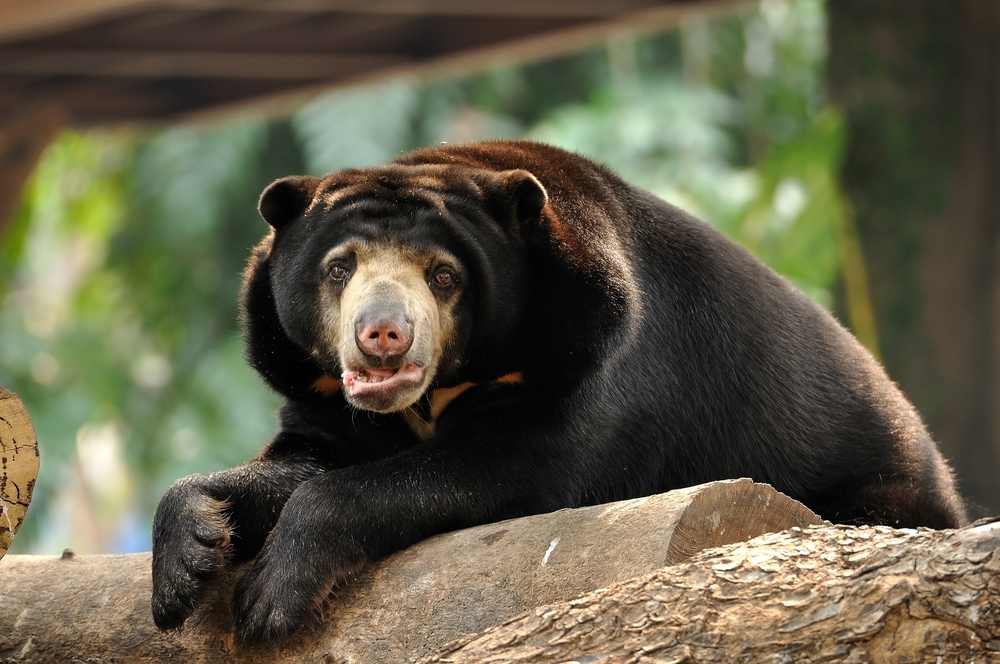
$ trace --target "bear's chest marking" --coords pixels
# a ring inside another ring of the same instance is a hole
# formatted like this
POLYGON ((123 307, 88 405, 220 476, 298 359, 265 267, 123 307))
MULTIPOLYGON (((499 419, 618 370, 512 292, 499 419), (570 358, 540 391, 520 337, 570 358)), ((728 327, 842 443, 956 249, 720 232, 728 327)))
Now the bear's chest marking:
POLYGON ((430 393, 426 409, 426 414, 422 415, 417 408, 408 408, 403 411, 404 418, 412 431, 423 440, 431 438, 435 433, 437 421, 440 415, 451 402, 467 390, 477 385, 472 382, 465 382, 454 387, 435 389, 430 393))
POLYGON ((327 375, 323 375, 312 383, 312 389, 317 392, 326 396, 331 396, 341 389, 342 385, 342 381, 327 375))
MULTIPOLYGON (((438 418, 453 401, 469 389, 478 385, 472 382, 465 382, 454 387, 436 389, 431 392, 422 414, 421 409, 413 408, 407 408, 403 413, 406 423, 415 434, 422 440, 427 440, 435 434, 438 418)), ((523 381, 523 375, 519 372, 515 372, 503 376, 482 386, 488 387, 503 384, 519 383, 523 381)))

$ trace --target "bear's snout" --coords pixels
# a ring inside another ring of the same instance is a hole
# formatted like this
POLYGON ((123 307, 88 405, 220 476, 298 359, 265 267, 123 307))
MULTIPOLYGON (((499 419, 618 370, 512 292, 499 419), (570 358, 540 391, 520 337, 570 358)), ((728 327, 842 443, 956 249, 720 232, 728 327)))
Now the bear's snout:
POLYGON ((355 327, 355 335, 358 348, 367 355, 384 359, 404 355, 410 348, 413 341, 413 324, 406 315, 401 312, 382 308, 365 310, 358 318, 355 327))

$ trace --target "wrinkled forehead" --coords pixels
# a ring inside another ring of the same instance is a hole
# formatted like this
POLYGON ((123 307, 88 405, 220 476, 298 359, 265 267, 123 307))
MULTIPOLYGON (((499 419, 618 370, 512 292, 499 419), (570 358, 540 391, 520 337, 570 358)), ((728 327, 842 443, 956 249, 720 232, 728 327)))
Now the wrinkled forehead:
POLYGON ((322 233, 328 239, 320 242, 328 247, 340 246, 342 251, 351 251, 359 257, 392 249, 396 253, 416 257, 443 250, 454 253, 461 252, 462 239, 456 235, 455 226, 444 212, 435 207, 407 200, 390 201, 382 199, 356 198, 345 204, 333 206, 323 214, 322 233))
POLYGON ((397 246, 409 248, 416 254, 425 254, 438 248, 460 255, 477 233, 473 227, 476 223, 467 214, 478 206, 479 187, 465 177, 455 176, 448 167, 432 166, 415 168, 386 166, 375 169, 340 172, 327 177, 315 197, 310 216, 321 218, 324 232, 337 239, 337 244, 355 242, 368 246, 397 246))
POLYGON ((349 169, 328 175, 322 182, 313 203, 331 209, 347 205, 357 200, 367 200, 406 203, 434 208, 444 206, 446 198, 455 195, 480 198, 482 193, 478 184, 459 169, 445 165, 430 165, 410 166, 387 165, 364 169, 349 169))

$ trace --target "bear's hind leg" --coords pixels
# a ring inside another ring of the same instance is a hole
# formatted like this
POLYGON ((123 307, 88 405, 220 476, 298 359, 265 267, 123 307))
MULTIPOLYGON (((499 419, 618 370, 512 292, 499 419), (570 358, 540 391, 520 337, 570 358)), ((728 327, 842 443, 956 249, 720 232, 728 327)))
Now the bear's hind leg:
POLYGON ((803 501, 825 519, 837 524, 854 525, 885 525, 898 528, 928 527, 935 529, 959 528, 969 523, 963 503, 950 481, 927 485, 909 478, 887 478, 879 477, 875 483, 863 486, 840 487, 821 496, 815 496, 803 501))

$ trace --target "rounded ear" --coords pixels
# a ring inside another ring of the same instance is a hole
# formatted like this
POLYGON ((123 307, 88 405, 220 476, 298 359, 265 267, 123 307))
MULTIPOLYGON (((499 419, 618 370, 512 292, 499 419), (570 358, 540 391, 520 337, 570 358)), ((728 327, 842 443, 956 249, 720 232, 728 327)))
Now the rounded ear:
POLYGON ((505 192, 509 198, 516 206, 516 215, 519 222, 537 221, 541 214, 542 209, 548 201, 548 196, 544 187, 533 174, 526 170, 516 169, 502 172, 500 176, 505 192))
POLYGON ((310 205, 321 180, 311 176, 290 176, 273 182, 262 192, 258 205, 258 211, 262 218, 276 230, 280 230, 302 214, 310 205))

